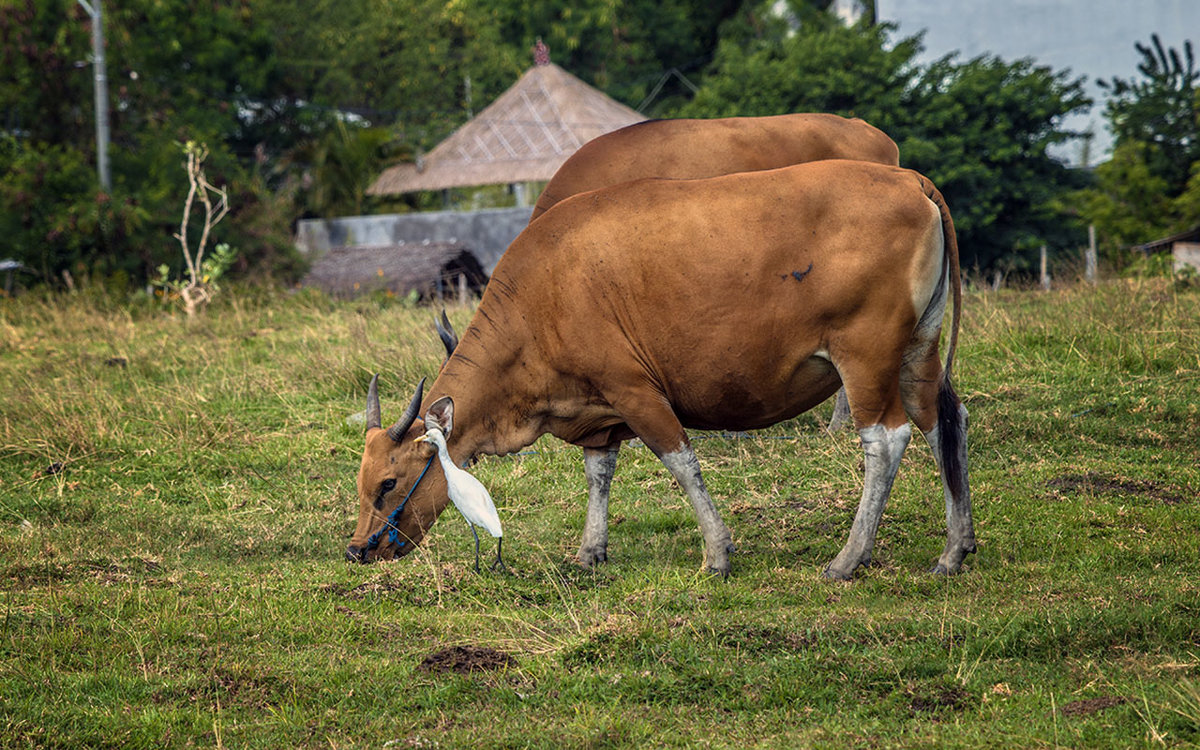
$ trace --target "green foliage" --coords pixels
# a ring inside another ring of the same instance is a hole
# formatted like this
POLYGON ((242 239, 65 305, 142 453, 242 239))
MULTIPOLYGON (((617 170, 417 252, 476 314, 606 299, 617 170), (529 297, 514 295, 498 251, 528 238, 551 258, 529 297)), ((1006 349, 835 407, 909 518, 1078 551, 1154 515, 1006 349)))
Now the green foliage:
POLYGON ((1126 263, 1129 246, 1167 235, 1171 225, 1171 203, 1165 178, 1152 172, 1146 160, 1147 145, 1134 140, 1116 144, 1110 160, 1099 165, 1095 171, 1095 186, 1078 192, 1072 199, 1081 216, 1096 225, 1100 251, 1118 267, 1126 263))
MULTIPOLYGON (((633 107, 645 99, 669 70, 694 71, 712 53, 721 22, 737 11, 743 3, 736 0, 705 2, 698 0, 586 0, 567 4, 554 0, 463 0, 460 7, 492 20, 501 39, 513 46, 524 68, 531 60, 530 50, 539 36, 549 46, 553 62, 633 107)), ((671 76, 657 95, 651 114, 689 92, 680 80, 671 76)))
POLYGON ((295 23, 295 4, 284 0, 267 0, 254 6, 268 25, 281 31, 274 39, 274 54, 286 78, 280 92, 290 100, 304 100, 324 109, 327 116, 304 136, 319 139, 329 130, 337 127, 334 110, 358 112, 375 124, 396 127, 414 147, 430 148, 466 119, 469 106, 476 111, 502 93, 531 62, 530 53, 517 49, 500 36, 493 21, 466 3, 431 0, 320 0, 306 6, 303 23, 295 23))
POLYGON ((901 145, 902 162, 929 175, 949 199, 954 215, 966 264, 981 268, 1034 269, 1040 245, 1073 249, 1082 233, 1080 224, 1056 209, 1065 194, 1080 187, 1087 176, 1071 170, 1047 151, 1075 135, 1057 126, 1062 117, 1092 104, 1082 89, 1083 81, 1025 59, 1010 63, 991 57, 980 57, 961 64, 949 57, 930 65, 923 73, 918 86, 917 101, 908 124, 896 123, 896 138, 901 145))
MULTIPOLYGON (((188 326, 145 302, 129 307, 80 294, 0 300, 0 632, 0 747, 734 747, 1191 747, 1199 743, 1200 519, 1196 383, 1200 375, 1200 295, 1157 281, 1127 281, 1042 293, 967 293, 955 384, 971 412, 971 474, 979 548, 962 576, 946 579, 925 574, 945 538, 941 491, 929 448, 915 438, 905 454, 870 567, 849 585, 821 580, 820 571, 845 540, 861 488, 861 447, 854 433, 825 434, 827 410, 737 439, 697 432, 694 440, 710 491, 736 537, 735 573, 723 582, 700 574, 702 544, 689 503, 661 463, 644 447, 625 445, 613 484, 610 562, 591 572, 568 563, 583 524, 586 488, 578 449, 545 438, 519 457, 486 457, 472 468, 497 498, 512 576, 474 575, 471 533, 450 509, 415 553, 398 563, 350 567, 341 556, 357 510, 354 482, 364 435, 345 418, 363 408, 369 376, 380 369, 384 418, 397 416, 419 377, 436 375, 443 354, 430 325, 437 311, 380 300, 336 303, 318 294, 228 285, 201 322, 188 326), (462 646, 496 649, 516 659, 506 668, 470 673, 422 668, 428 657, 462 646)), ((448 313, 460 332, 474 310, 453 307, 448 313)))
POLYGON ((362 193, 383 165, 430 148, 500 94, 531 63, 531 46, 541 36, 557 63, 630 106, 645 102, 647 116, 759 115, 790 111, 828 111, 863 117, 897 139, 905 165, 924 171, 939 184, 955 211, 967 266, 1027 268, 1038 245, 1076 246, 1079 220, 1096 222, 1109 256, 1138 233, 1200 222, 1200 178, 1196 170, 1196 79, 1190 45, 1179 54, 1157 42, 1142 47, 1141 80, 1112 79, 1109 112, 1118 129, 1118 163, 1097 173, 1097 190, 1067 200, 1067 192, 1084 186, 1045 152, 1067 135, 1054 123, 1088 103, 1078 82, 1029 61, 947 60, 917 65, 920 37, 896 38, 888 25, 844 27, 827 12, 829 0, 721 0, 589 0, 572 4, 542 0, 313 0, 300 15, 289 0, 190 2, 183 0, 135 0, 105 4, 114 190, 101 196, 89 174, 94 158, 91 76, 89 18, 74 0, 11 0, 0 7, 0 110, 5 141, 0 148, 0 225, 19 257, 51 280, 68 268, 145 279, 172 256, 171 232, 185 188, 177 176, 175 144, 192 138, 210 144, 212 181, 228 189, 235 208, 221 238, 242 252, 234 270, 294 278, 300 267, 289 237, 297 217, 437 205, 428 195, 372 203, 362 193), (1136 194, 1164 180, 1169 207, 1136 194), (693 98, 691 80, 703 84, 693 98))
POLYGON ((33 143, 82 144, 94 133, 90 112, 79 105, 90 103, 90 68, 77 69, 75 61, 89 58, 90 40, 88 14, 73 0, 6 0, 0 7, 0 110, 4 118, 1 125, 10 132, 22 133, 33 143))
POLYGON ((1096 225, 1101 247, 1112 262, 1120 266, 1129 260, 1128 247, 1200 225, 1200 70, 1196 69, 1191 43, 1185 41, 1182 54, 1173 48, 1165 48, 1155 34, 1150 45, 1135 44, 1142 58, 1138 66, 1141 79, 1116 78, 1100 82, 1111 94, 1105 111, 1116 140, 1111 160, 1096 169, 1096 185, 1073 196, 1072 201, 1083 219, 1096 225))
POLYGON ((802 25, 796 34, 771 33, 737 42, 724 40, 696 98, 678 112, 686 116, 766 115, 797 111, 821 111, 860 117, 884 130, 899 144, 902 164, 923 171, 939 185, 954 212, 965 266, 1031 268, 1040 244, 1070 244, 1066 237, 1079 228, 1055 209, 1066 191, 1080 187, 1079 178, 1046 152, 1072 135, 1055 125, 1062 116, 1089 106, 1081 81, 1026 60, 1009 63, 985 56, 962 63, 950 56, 922 68, 915 60, 921 48, 920 36, 891 41, 894 28, 888 25, 847 27, 820 17, 802 25))
POLYGON ((1165 181, 1167 195, 1173 197, 1182 193, 1191 174, 1193 165, 1200 161, 1200 71, 1196 67, 1191 41, 1184 41, 1182 54, 1174 48, 1165 48, 1156 34, 1151 36, 1151 45, 1134 44, 1142 59, 1137 66, 1141 79, 1126 79, 1118 77, 1098 83, 1109 91, 1106 113, 1117 144, 1140 144, 1149 171, 1165 181))
POLYGON ((385 128, 366 128, 339 121, 320 137, 296 145, 285 159, 286 169, 301 172, 296 200, 304 215, 313 217, 354 216, 366 213, 367 198, 366 190, 384 168, 397 159, 398 152, 408 157, 411 152, 399 149, 391 131, 385 128))
POLYGON ((1170 253, 1161 252, 1153 254, 1138 253, 1123 268, 1124 275, 1133 278, 1170 279, 1177 290, 1182 291, 1200 287, 1200 274, 1193 266, 1185 264, 1179 269, 1175 269, 1174 258, 1170 253))
POLYGON ((792 36, 779 29, 776 33, 741 41, 722 39, 713 63, 693 101, 680 109, 679 115, 697 117, 760 116, 799 111, 819 111, 861 117, 889 132, 903 119, 903 110, 913 103, 909 95, 912 82, 914 58, 920 47, 918 37, 909 37, 891 46, 888 39, 892 26, 846 27, 835 21, 813 22, 803 26, 792 36))
POLYGON ((174 278, 169 264, 162 264, 157 269, 157 276, 150 282, 165 303, 180 301, 190 284, 197 282, 204 285, 213 296, 221 290, 221 281, 236 259, 236 252, 226 243, 217 243, 211 253, 206 254, 200 262, 196 280, 174 278))
POLYGON ((148 240, 149 214, 136 197, 119 188, 111 194, 98 190, 93 166, 84 163, 84 154, 65 146, 36 144, 0 134, 0 212, 0 233, 5 239, 5 256, 19 260, 48 280, 54 279, 63 270, 104 274, 119 272, 138 274, 139 256, 124 256, 121 250, 148 240))
POLYGON ((140 0, 105 4, 106 53, 111 103, 113 192, 100 192, 95 182, 92 68, 74 64, 90 57, 89 17, 73 0, 19 0, 0 8, 0 27, 7 33, 0 73, 0 108, 9 130, 0 160, 0 225, 13 240, 13 253, 52 282, 63 269, 101 276, 118 272, 143 280, 172 255, 171 230, 186 188, 179 178, 177 143, 194 137, 213 143, 213 180, 230 186, 245 214, 231 217, 231 241, 255 257, 279 257, 290 228, 286 222, 267 232, 246 225, 260 202, 271 197, 252 177, 255 148, 276 125, 277 113, 266 102, 277 75, 272 59, 271 36, 246 3, 236 2, 190 4, 174 0, 140 0))

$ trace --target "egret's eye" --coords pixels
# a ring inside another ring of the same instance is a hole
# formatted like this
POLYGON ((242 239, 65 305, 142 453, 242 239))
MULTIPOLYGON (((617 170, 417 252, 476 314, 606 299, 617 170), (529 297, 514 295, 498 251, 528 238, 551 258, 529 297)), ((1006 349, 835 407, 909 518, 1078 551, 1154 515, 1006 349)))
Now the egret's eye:
POLYGON ((381 487, 384 493, 391 492, 395 488, 396 484, 396 480, 389 478, 383 482, 381 487))

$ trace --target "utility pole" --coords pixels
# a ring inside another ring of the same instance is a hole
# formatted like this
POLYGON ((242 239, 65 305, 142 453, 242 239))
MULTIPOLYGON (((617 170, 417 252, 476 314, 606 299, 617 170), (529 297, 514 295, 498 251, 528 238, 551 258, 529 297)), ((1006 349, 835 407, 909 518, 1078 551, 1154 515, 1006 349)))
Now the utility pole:
POLYGON ((111 191, 111 176, 108 157, 108 146, 110 141, 108 96, 101 0, 77 0, 79 4, 90 15, 92 22, 92 33, 94 89, 97 153, 97 170, 101 187, 106 191, 111 191))

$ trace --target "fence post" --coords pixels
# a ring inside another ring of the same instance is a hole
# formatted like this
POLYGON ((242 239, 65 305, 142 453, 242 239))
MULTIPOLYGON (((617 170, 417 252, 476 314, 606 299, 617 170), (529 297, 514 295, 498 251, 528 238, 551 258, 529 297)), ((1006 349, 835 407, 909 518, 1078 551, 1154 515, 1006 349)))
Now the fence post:
POLYGON ((1047 256, 1047 248, 1044 244, 1040 250, 1040 264, 1041 284, 1043 291, 1049 291, 1051 288, 1051 279, 1048 271, 1047 256))
POLYGON ((1089 244, 1085 254, 1085 280, 1094 286, 1097 282, 1097 265, 1098 265, 1095 228, 1094 224, 1089 224, 1088 231, 1089 244))

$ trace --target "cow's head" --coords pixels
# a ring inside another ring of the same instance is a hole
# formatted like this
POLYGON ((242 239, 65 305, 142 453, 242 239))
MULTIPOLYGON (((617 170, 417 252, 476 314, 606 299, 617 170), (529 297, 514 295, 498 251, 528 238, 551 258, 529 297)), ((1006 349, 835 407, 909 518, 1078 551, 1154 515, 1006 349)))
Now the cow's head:
MULTIPOLYGON (((412 551, 449 502, 445 477, 437 460, 434 447, 428 442, 416 442, 416 438, 425 433, 425 420, 418 418, 424 382, 420 383, 408 407, 400 418, 388 428, 382 427, 376 375, 371 382, 367 396, 366 444, 357 481, 359 504, 358 522, 346 552, 347 560, 363 563, 400 557, 412 551)), ((440 425, 444 433, 449 434, 451 424, 440 425)))

